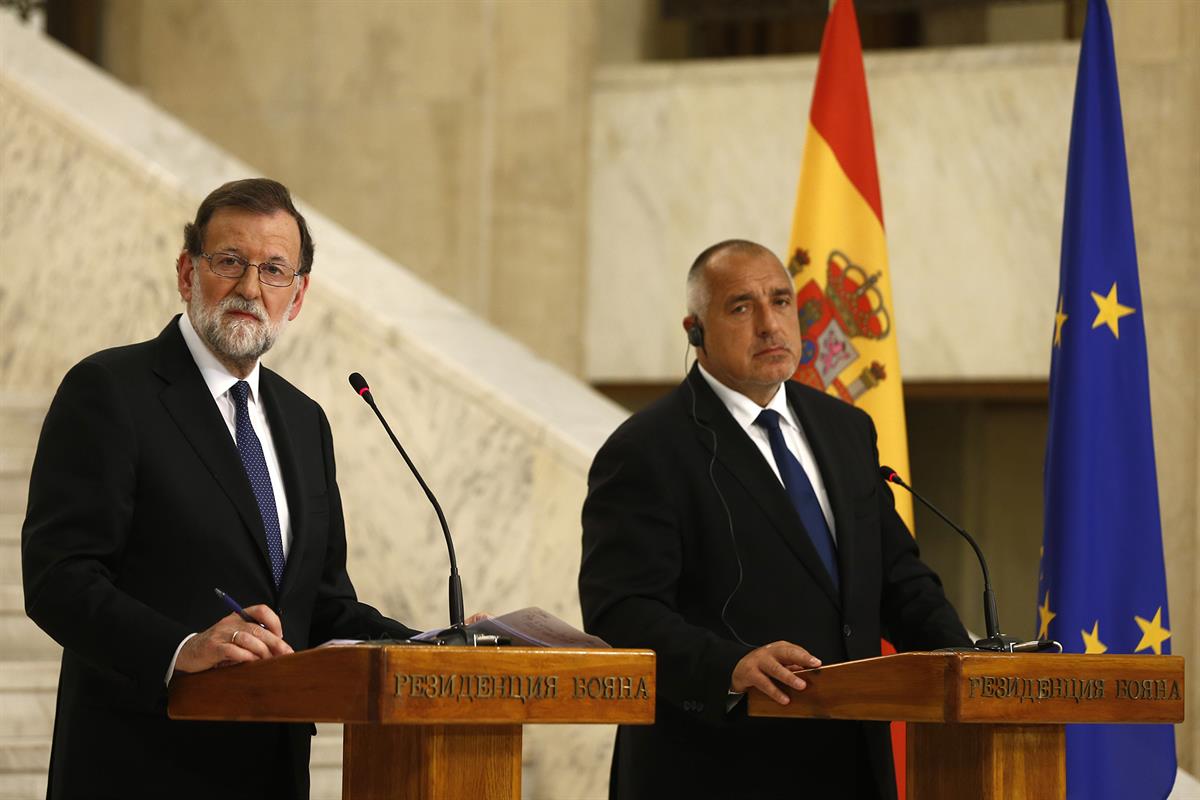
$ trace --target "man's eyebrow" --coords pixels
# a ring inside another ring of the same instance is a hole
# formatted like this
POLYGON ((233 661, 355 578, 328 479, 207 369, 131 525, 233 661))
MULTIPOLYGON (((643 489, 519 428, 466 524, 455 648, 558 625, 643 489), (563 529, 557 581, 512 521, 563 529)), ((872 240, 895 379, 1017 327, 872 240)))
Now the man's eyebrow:
MULTIPOLYGON (((754 300, 756 297, 760 296, 758 292, 749 291, 728 298, 725 302, 726 305, 730 305, 754 300)), ((789 287, 781 287, 783 286, 768 290, 768 297, 792 296, 793 290, 789 287)))
MULTIPOLYGON (((230 245, 228 246, 215 248, 214 252, 228 253, 241 256, 243 251, 238 245, 230 245)), ((292 261, 285 255, 277 254, 267 256, 264 260, 266 262, 281 262, 285 265, 290 265, 292 261)))

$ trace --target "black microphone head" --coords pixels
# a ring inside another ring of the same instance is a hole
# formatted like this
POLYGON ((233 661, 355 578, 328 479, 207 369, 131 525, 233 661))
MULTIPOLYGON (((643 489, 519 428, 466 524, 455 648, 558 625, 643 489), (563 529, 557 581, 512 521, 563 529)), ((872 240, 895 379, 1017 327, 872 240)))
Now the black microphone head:
POLYGON ((896 471, 889 466, 881 465, 879 468, 879 472, 885 481, 890 483, 895 482, 902 484, 896 471))
POLYGON ((356 372, 350 374, 348 379, 350 384, 359 395, 364 397, 370 390, 366 380, 360 373, 356 372))

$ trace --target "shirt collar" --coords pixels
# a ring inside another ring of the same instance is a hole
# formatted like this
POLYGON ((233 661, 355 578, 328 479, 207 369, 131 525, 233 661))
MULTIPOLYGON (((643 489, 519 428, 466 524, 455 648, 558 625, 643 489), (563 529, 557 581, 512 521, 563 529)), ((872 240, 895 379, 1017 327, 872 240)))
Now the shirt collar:
MULTIPOLYGON (((223 395, 236 383, 241 379, 231 373, 216 357, 202 340, 190 321, 189 316, 186 312, 180 315, 179 327, 185 342, 214 400, 223 395)), ((250 385, 250 398, 257 403, 261 362, 256 361, 255 366, 244 380, 250 385)))
MULTIPOLYGON (((739 425, 749 431, 763 410, 757 403, 739 392, 726 386, 713 376, 701 365, 696 363, 699 372, 739 425)), ((782 384, 765 408, 774 410, 780 414, 783 423, 799 430, 799 426, 788 404, 786 391, 782 384)))

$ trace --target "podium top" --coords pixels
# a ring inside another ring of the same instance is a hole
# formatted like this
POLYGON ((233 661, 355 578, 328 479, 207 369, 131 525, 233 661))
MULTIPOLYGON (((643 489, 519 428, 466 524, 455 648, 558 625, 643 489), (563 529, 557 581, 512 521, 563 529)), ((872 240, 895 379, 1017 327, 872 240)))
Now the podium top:
POLYGON ((1023 724, 1098 723, 1175 723, 1184 720, 1184 658, 1171 656, 985 653, 972 651, 907 652, 799 672, 809 686, 800 692, 785 688, 792 702, 782 707, 754 689, 748 694, 750 716, 1023 724))
POLYGON ((365 643, 322 647, 281 657, 188 675, 177 675, 170 684, 168 714, 172 719, 407 724, 654 723, 655 653, 641 650, 387 645, 365 643))

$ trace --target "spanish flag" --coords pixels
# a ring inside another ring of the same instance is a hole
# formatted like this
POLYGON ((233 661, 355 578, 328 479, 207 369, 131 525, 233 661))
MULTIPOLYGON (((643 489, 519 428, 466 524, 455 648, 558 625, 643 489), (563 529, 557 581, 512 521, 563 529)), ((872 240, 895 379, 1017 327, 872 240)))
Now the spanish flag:
MULTIPOLYGON (((873 140, 873 133, 859 33, 852 0, 836 0, 824 31, 788 251, 788 267, 796 283, 802 335, 802 355, 795 379, 836 395, 870 413, 878 430, 880 459, 903 475, 908 474, 907 438, 882 207, 873 140)), ((902 518, 912 528, 912 500, 906 493, 895 498, 902 518)))
MULTIPOLYGON (((789 244, 789 271, 795 279, 802 337, 802 355, 795 379, 835 395, 869 412, 877 428, 880 461, 908 474, 907 437, 882 206, 860 36, 852 0, 835 0, 823 36, 789 244)), ((899 797, 906 796, 904 723, 893 723, 892 733, 899 797)), ((903 492, 896 497, 897 510, 912 531, 912 498, 903 492)), ((884 652, 895 651, 884 641, 884 652)))

